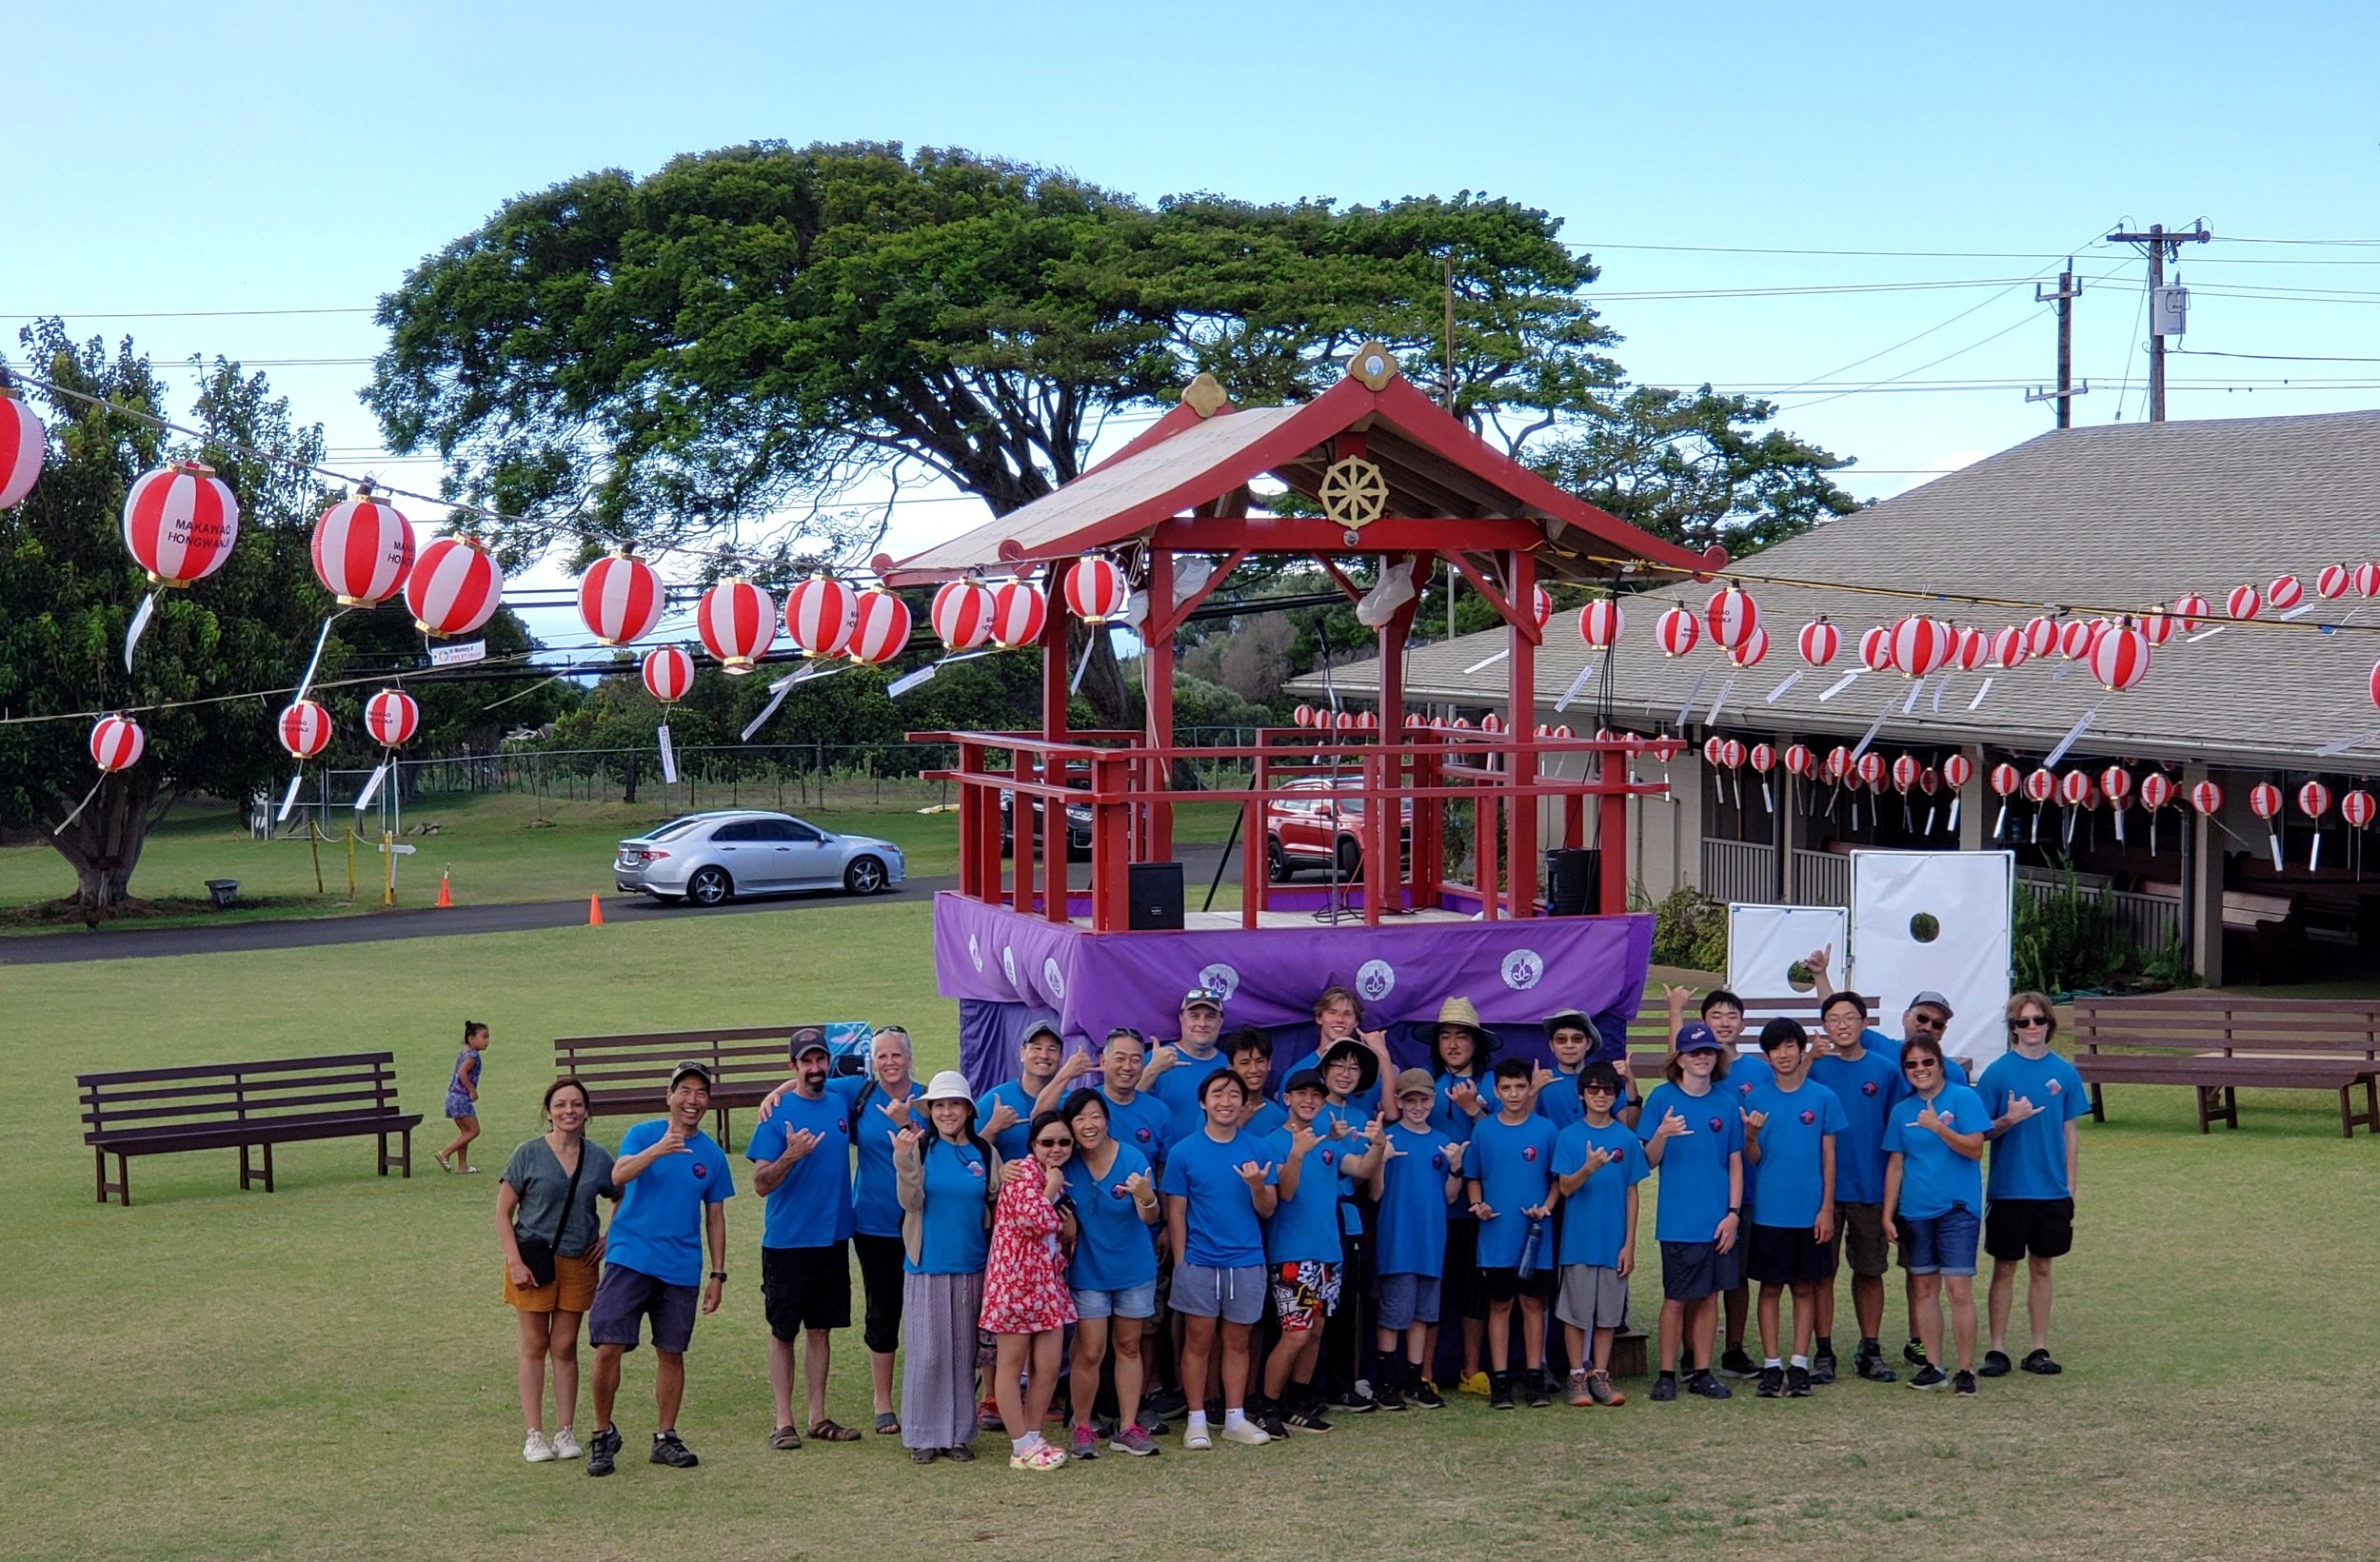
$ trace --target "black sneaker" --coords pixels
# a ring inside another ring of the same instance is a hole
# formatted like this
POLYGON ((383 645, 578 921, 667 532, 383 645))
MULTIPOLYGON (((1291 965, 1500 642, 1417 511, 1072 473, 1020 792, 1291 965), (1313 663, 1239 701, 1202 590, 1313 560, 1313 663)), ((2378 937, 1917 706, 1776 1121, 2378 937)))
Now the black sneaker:
POLYGON ((1332 1431, 1332 1425, 1325 1415, 1321 1404, 1318 1401, 1291 1411, 1284 1418, 1287 1429, 1302 1432, 1321 1433, 1332 1431))
POLYGON ((1650 1398, 1656 1402, 1674 1402, 1677 1396, 1677 1386, 1674 1374, 1665 1373, 1658 1375, 1650 1393, 1650 1398))
POLYGON ((1880 1353, 1872 1353, 1863 1349, 1854 1357, 1854 1373, 1859 1377, 1878 1383, 1890 1383, 1896 1380, 1896 1372, 1883 1364, 1880 1353))
POLYGON ((1917 1371, 1909 1381, 1909 1387, 1915 1390, 1933 1390, 1942 1388, 1949 1380, 1947 1376, 1939 1368, 1928 1364, 1917 1371))
POLYGON ((1500 1372, 1492 1374, 1489 1400, 1490 1408, 1499 1410, 1515 1409, 1516 1403, 1510 1374, 1500 1372))
POLYGON ((1994 1349, 1987 1351, 1979 1370, 1980 1375, 1987 1377, 1997 1377, 2005 1375, 2013 1370, 2013 1363, 2004 1352, 1994 1349))
POLYGON ((1524 1397, 1531 1408, 1549 1408, 1553 1401, 1546 1371, 1541 1369, 1531 1369, 1527 1375, 1524 1397))
POLYGON ((2062 1367, 2050 1354, 2046 1348, 2038 1348, 2029 1354, 2020 1364, 2023 1371, 2043 1375, 2055 1375, 2062 1373, 2062 1367))
POLYGON ((1771 1399, 1783 1396, 1784 1372, 1780 1366, 1763 1366, 1759 1369, 1755 1396, 1760 1398, 1771 1399))
MULTIPOLYGON (((1168 1387, 1144 1394, 1142 1402, 1143 1413, 1162 1417, 1171 1417, 1182 1414, 1187 1409, 1186 1399, 1180 1390, 1168 1387)), ((1145 1431, 1148 1422, 1144 1419, 1142 1423, 1145 1431)))
POLYGON ((1348 1414, 1369 1414, 1379 1408, 1375 1397, 1359 1388, 1351 1387, 1333 1401, 1334 1407, 1348 1414))
POLYGON ((1260 1407, 1251 1407, 1247 1417, 1272 1439, 1287 1440, 1288 1428, 1278 1403, 1268 1401, 1260 1407))
POLYGON ((1726 1349, 1719 1359, 1716 1370, 1720 1375, 1736 1378, 1754 1377, 1760 1370, 1743 1348, 1738 1346, 1726 1349))
POLYGON ((1815 1384, 1829 1384, 1836 1381, 1837 1368, 1837 1358, 1831 1353, 1823 1353, 1815 1356, 1808 1371, 1809 1381, 1815 1384))
POLYGON ((1953 1390, 1955 1396, 1970 1397, 1977 1395, 1978 1389, 1975 1375, 1973 1372, 1962 1370, 1954 1374, 1953 1380, 1953 1390))
POLYGON ((597 1429, 587 1444, 585 1471, 589 1476, 606 1476, 615 1473, 616 1457, 622 1446, 622 1437, 614 1426, 597 1429))
POLYGON ((1400 1413, 1408 1408, 1404 1395, 1395 1385, 1384 1383, 1376 1390, 1370 1402, 1370 1407, 1382 1412, 1400 1413))
POLYGON ((1714 1374, 1706 1371, 1689 1377, 1686 1387, 1690 1393, 1711 1399, 1721 1400, 1732 1398, 1733 1390, 1714 1374))
POLYGON ((1408 1402, 1416 1407, 1430 1409, 1443 1408, 1446 1401, 1432 1383, 1426 1379, 1418 1379, 1406 1395, 1408 1402))
POLYGON ((699 1462, 697 1455, 684 1446, 675 1430, 654 1433, 649 1461, 681 1469, 695 1468, 699 1462))
POLYGON ((1786 1368, 1787 1397, 1809 1397, 1813 1395, 1814 1375, 1812 1370, 1795 1364, 1786 1368))
POLYGON ((1929 1365, 1927 1354, 1921 1340, 1913 1336, 1905 1344, 1902 1353, 1905 1362, 1921 1368, 1929 1365))

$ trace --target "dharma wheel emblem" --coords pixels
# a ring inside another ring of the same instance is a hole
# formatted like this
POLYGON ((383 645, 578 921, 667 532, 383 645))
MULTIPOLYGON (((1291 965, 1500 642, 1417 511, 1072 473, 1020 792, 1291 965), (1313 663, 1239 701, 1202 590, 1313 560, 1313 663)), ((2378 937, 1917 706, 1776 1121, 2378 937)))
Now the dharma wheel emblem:
POLYGON ((1380 467, 1361 457, 1350 456, 1333 463, 1325 469, 1317 493, 1327 518, 1353 532, 1379 519, 1385 511, 1389 488, 1380 467))

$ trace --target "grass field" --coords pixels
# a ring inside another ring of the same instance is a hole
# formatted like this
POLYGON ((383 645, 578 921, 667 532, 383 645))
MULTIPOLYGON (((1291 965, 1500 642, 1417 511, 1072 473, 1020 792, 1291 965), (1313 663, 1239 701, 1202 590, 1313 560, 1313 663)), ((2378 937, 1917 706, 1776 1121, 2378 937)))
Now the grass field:
MULTIPOLYGON (((2180 1092, 2113 1091, 2110 1124, 2086 1124, 2080 1250, 2060 1268, 2059 1379, 2005 1378, 1970 1402, 1847 1381, 1806 1402, 1649 1405, 1638 1391, 1624 1411, 1493 1413, 1472 1398, 1435 1414, 1368 1417, 1288 1446, 1097 1464, 1027 1477, 995 1460, 914 1471, 889 1439, 771 1453, 756 1254, 759 1216, 739 1154, 727 1305, 697 1332, 684 1431, 704 1467, 678 1473, 634 1459, 651 1430, 649 1354, 632 1356, 621 1403, 630 1459, 612 1481, 520 1461, 511 1317, 497 1299, 492 1169, 530 1132, 556 1033, 856 1017, 914 1025, 930 1069, 955 1053, 953 1006, 931 996, 925 906, 887 904, 810 913, 232 956, 32 967, 10 973, 11 1038, 0 1053, 0 1179, 10 1216, 0 1234, 10 1343, 0 1376, 10 1449, 0 1467, 7 1553, 26 1556, 649 1555, 1330 1556, 1466 1558, 1561 1551, 1635 1558, 1720 1547, 1783 1556, 2370 1555, 2380 1397, 2367 1365, 2380 1143, 2340 1140, 2328 1097, 2248 1093, 2242 1132, 2196 1137, 2180 1092), (428 1113, 411 1182, 370 1176, 368 1140, 286 1148, 278 1193, 238 1193, 229 1152, 138 1160, 132 1209, 95 1204, 70 1082, 80 1069, 390 1046, 411 1108, 428 1113), (429 1161, 445 1074, 465 1015, 491 1022, 479 1177, 444 1176, 429 1161)), ((842 1345, 830 1413, 865 1425, 864 1374, 855 1335, 842 1345)))

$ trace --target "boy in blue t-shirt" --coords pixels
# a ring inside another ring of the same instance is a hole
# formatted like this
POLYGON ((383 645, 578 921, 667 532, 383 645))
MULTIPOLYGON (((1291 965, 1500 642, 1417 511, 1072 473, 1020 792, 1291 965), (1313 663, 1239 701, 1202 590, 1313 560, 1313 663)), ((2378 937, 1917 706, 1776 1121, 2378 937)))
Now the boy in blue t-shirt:
POLYGON ((2055 1028, 2054 1013, 2047 996, 2027 991, 2010 999, 2008 1026, 2013 1048, 1982 1071, 1977 1093, 1993 1114, 1984 1248, 1994 1260, 1989 1290, 1989 1345, 1980 1371, 1982 1376, 2002 1376, 2013 1367, 2004 1348, 2018 1268, 2029 1265, 2028 1306, 2032 1349, 2021 1364, 2024 1371, 2048 1375, 2063 1371, 2048 1350, 2053 1261, 2071 1251, 2079 1148, 2077 1119, 2089 1109, 2085 1084, 2073 1063, 2050 1050, 2055 1028))
MULTIPOLYGON (((1826 1039, 1809 1069, 1809 1079, 1831 1090, 1843 1111, 1847 1124, 1837 1137, 1835 1225, 1843 1263, 1851 1272, 1854 1317, 1860 1337, 1854 1363, 1855 1375, 1878 1382, 1894 1382, 1897 1374, 1883 1362, 1880 1341, 1886 1273, 1891 1257, 1881 1223, 1885 1160, 1883 1138, 1889 1108, 1908 1088, 1894 1055, 1866 1046, 1866 1004, 1856 993, 1837 990, 1821 1000, 1821 1018, 1826 1039)), ((1832 1339, 1835 1288, 1831 1280, 1817 1287, 1812 1380, 1818 1385, 1835 1381, 1837 1362, 1832 1339)))
POLYGON ((1901 1243, 1903 1266, 1912 1277, 1913 1320, 1922 1350, 1922 1363, 1909 1382, 1913 1389, 1938 1389, 1947 1379, 1937 1363, 1941 1343, 1940 1292, 1949 1291, 1958 1370, 1949 1380, 1960 1397, 1977 1393, 1973 1371, 1976 1320, 1972 1289, 1983 1200, 1980 1162, 1992 1119, 1977 1094, 1965 1085, 1947 1082, 1940 1044, 1922 1035, 1909 1040, 1901 1056, 1911 1091, 1894 1103, 1885 1131, 1884 1147, 1888 1154, 1883 1218, 1887 1237, 1901 1243))
POLYGON ((1810 1367, 1817 1287, 1835 1274, 1834 1222, 1837 1138, 1847 1125, 1840 1103, 1826 1087, 1808 1081, 1807 1032, 1797 1021, 1782 1016, 1766 1023, 1759 1038, 1770 1078, 1742 1097, 1748 1162, 1758 1165, 1762 1192, 1751 1231, 1746 1267, 1751 1278, 1759 1283, 1758 1322, 1763 1356, 1755 1394, 1759 1397, 1807 1397, 1813 1393, 1810 1367), (1781 1295, 1790 1289, 1794 1304, 1794 1347, 1790 1364, 1779 1360, 1781 1295))
POLYGON ((1409 1404, 1439 1409, 1445 1401, 1424 1374, 1428 1334, 1438 1321, 1448 1236, 1447 1207, 1462 1193, 1463 1142, 1440 1132, 1430 1119, 1438 1097, 1437 1082, 1427 1069, 1402 1070, 1394 1084, 1400 1117, 1388 1127, 1369 1183, 1378 1206, 1374 1394, 1381 1411, 1402 1411, 1409 1404))
POLYGON ((1241 1079, 1246 1106, 1240 1131, 1267 1138, 1283 1129, 1288 1116, 1281 1104, 1267 1097, 1274 1046, 1268 1034, 1253 1026, 1238 1028, 1223 1039, 1221 1049, 1233 1072, 1241 1079))
POLYGON ((1620 1407, 1626 1396, 1612 1386, 1608 1369, 1612 1339, 1625 1323, 1638 1210, 1638 1184, 1651 1173, 1638 1139, 1614 1114, 1622 1091, 1621 1077, 1610 1062, 1586 1064, 1579 1078, 1582 1117, 1557 1135, 1554 1159, 1557 1196, 1562 1200, 1559 1250, 1562 1279, 1556 1311, 1563 1323, 1572 1369, 1570 1404, 1620 1407))
POLYGON ((1596 1044, 1596 1034, 1590 1018, 1573 1008, 1549 1015, 1543 1020, 1549 1051, 1554 1059, 1553 1078, 1537 1096, 1535 1109, 1559 1131, 1583 1119, 1580 1085, 1582 1071, 1596 1044))
POLYGON ((1733 1392, 1711 1372, 1718 1295, 1736 1284, 1742 1182, 1743 1122, 1733 1097, 1717 1088, 1730 1063, 1723 1046, 1709 1026, 1696 1022, 1684 1026, 1661 1084, 1648 1094, 1636 1129, 1649 1163, 1661 1173, 1656 1234, 1662 1246, 1664 1299, 1659 1321, 1660 1370, 1650 1396, 1657 1403, 1676 1398, 1676 1367, 1682 1345, 1688 1361, 1687 1391, 1708 1398, 1728 1399, 1733 1392))
POLYGON ((1266 1223, 1266 1251, 1279 1340, 1264 1364, 1259 1423, 1269 1435, 1284 1436, 1290 1429, 1319 1433, 1331 1430, 1315 1385, 1327 1319, 1339 1311, 1344 1272, 1339 1213, 1340 1179, 1347 1175, 1369 1176, 1378 1141, 1377 1124, 1367 1124, 1365 1137, 1350 1137, 1323 1116, 1329 1090, 1319 1071, 1307 1070, 1290 1076, 1282 1090, 1287 1124, 1269 1137, 1279 1165, 1278 1204, 1266 1223))
POLYGON ((1191 1397, 1184 1447, 1198 1451, 1213 1447, 1204 1402, 1207 1368, 1220 1339, 1225 1440, 1259 1446, 1270 1439, 1245 1414, 1244 1401, 1250 1369, 1251 1329, 1261 1317, 1267 1298, 1262 1223, 1277 1209, 1279 1165, 1271 1141, 1240 1131, 1246 1093, 1239 1076, 1228 1069, 1208 1077, 1200 1094, 1206 1120, 1199 1134, 1175 1141, 1161 1178, 1171 1248, 1178 1255, 1170 1300, 1185 1321, 1180 1361, 1181 1382, 1191 1397))
POLYGON ((1526 1059, 1506 1058, 1494 1065, 1494 1088, 1499 1110, 1474 1124, 1464 1164, 1470 1212, 1480 1223, 1477 1256, 1488 1311, 1486 1332, 1492 1409, 1515 1408, 1515 1389, 1510 1365, 1510 1335, 1515 1301, 1519 1303, 1526 1364, 1522 1392, 1534 1408, 1551 1405, 1550 1388, 1545 1381, 1545 1311, 1558 1285, 1557 1266, 1543 1242, 1554 1203, 1552 1167, 1556 1130, 1549 1119, 1536 1113, 1533 1067, 1526 1059))

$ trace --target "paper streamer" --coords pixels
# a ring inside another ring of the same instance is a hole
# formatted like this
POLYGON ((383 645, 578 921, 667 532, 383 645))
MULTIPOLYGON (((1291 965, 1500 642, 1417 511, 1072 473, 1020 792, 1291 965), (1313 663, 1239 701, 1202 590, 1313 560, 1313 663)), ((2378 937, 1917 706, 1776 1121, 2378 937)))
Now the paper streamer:
POLYGON ((1963 798, 1954 794, 1951 802, 1946 828, 1949 833, 1955 834, 1958 828, 1963 798))
POLYGON ((2125 821, 2125 810, 2119 806, 2113 811, 2113 825, 2115 840, 2120 844, 2126 841, 2125 821))
POLYGON ((292 811, 304 778, 302 770, 299 774, 293 776, 276 817, 276 821, 286 821, 292 811))
POLYGON ((1597 663, 1591 659, 1575 679, 1556 703, 1555 708, 1557 713, 1565 711, 1581 691, 1588 680, 1597 669, 1597 663))
POLYGON ((1913 714, 1924 685, 1922 680, 1914 680, 1912 683, 1907 697, 1902 705, 1901 712, 1905 715, 1913 714))
POLYGON ((353 804, 354 810, 360 814, 367 807, 389 770, 390 761, 385 761, 372 771, 364 786, 360 791, 353 804))
POLYGON ((1987 676, 1967 708, 1971 712, 1978 708, 1992 688, 1993 681, 1993 676, 1987 676))
POLYGON ((340 608, 327 617, 318 634, 317 643, 298 686, 294 699, 299 702, 306 698, 320 662, 331 625, 347 610, 340 608))
POLYGON ((1891 702, 1888 701, 1849 758, 1847 765, 1854 765, 1865 755, 1874 741, 1891 711, 1891 702))
POLYGON ((1509 648, 1493 653, 1488 657, 1463 669, 1466 675, 1479 672, 1506 659, 1509 655, 1509 648))
POLYGON ((2272 862, 2276 872, 2284 871, 2283 847, 2282 839, 2277 829, 2271 831, 2269 837, 2272 862))
POLYGON ((1717 722, 1718 714, 1733 687, 1734 678, 1730 676, 1724 680, 1712 703, 1705 719, 1705 724, 1715 726, 1717 722))
POLYGON ((1806 669, 1796 669, 1791 673, 1766 695, 1764 702, 1773 704, 1785 693, 1795 685, 1803 677, 1806 669))
POLYGON ((1936 683, 1931 702, 1931 710, 1934 713, 1940 713, 1945 693, 1950 685, 1950 679, 1946 676, 1936 683))
POLYGON ((664 722, 657 727, 657 740, 664 776, 664 783, 674 785, 679 779, 674 757, 674 748, 668 724, 664 722))
POLYGON ((1708 668, 1697 676, 1678 712, 1674 724, 1682 731, 1686 725, 1690 714, 1708 677, 1708 668))
POLYGON ((895 681, 887 687, 887 696, 895 698, 932 680, 939 670, 941 662, 933 662, 915 670, 895 681))
POLYGON ((1928 821, 1923 833, 1929 836, 1934 833, 1938 813, 1938 806, 1932 806, 1929 810, 1928 821))
POLYGON ((1860 677, 1859 670, 1854 669, 1844 674, 1817 697, 1820 702, 1828 702, 1851 686, 1860 677))
POLYGON ((53 837, 62 834, 89 806, 105 783, 107 776, 103 775, 91 787, 81 801, 52 830, 53 837))
POLYGON ((2322 840, 2321 832, 2317 829, 2313 836, 2310 852, 2309 866, 2310 872, 2318 872, 2322 840))
POLYGON ((746 741, 774 716, 792 688, 797 685, 816 679, 833 676, 843 670, 849 663, 837 663, 829 666, 808 666, 771 684, 772 698, 768 703, 742 731, 741 740, 746 741))
POLYGON ((2316 757, 2328 758, 2341 754, 2360 745, 2379 734, 2366 733, 2337 741, 2315 750, 2316 757))
POLYGON ((2094 705, 2084 713, 2060 741, 2042 761, 2041 768, 2053 770, 2093 721, 2098 713, 2099 707, 2094 705))
POLYGON ((1765 776, 1760 783, 1761 789, 1761 794, 1765 811, 1772 814, 1775 812, 1770 784, 1765 776))
POLYGON ((2003 799, 1994 822, 1992 838, 1996 840, 2004 837, 2008 812, 2008 802, 2003 799))
POLYGON ((158 600, 157 593, 153 592, 143 599, 129 624, 124 646, 124 655, 127 671, 130 670, 135 647, 150 620, 158 600))
POLYGON ((2048 681, 2053 683, 2059 682, 2073 673, 2079 663, 2070 662, 2053 671, 2048 681))
POLYGON ((1087 666, 1101 635, 1105 634, 1105 625, 1095 626, 1086 639, 1085 649, 1075 670, 1069 685, 1069 693, 1079 692, 1080 686, 1087 671, 1087 666))

